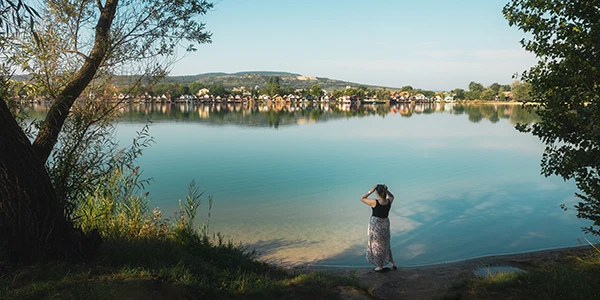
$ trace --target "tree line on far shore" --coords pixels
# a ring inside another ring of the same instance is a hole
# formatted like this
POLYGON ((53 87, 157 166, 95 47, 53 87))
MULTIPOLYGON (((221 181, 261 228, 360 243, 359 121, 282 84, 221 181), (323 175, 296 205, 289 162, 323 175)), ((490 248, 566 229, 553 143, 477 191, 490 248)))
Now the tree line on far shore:
MULTIPOLYGON (((467 90, 458 88, 448 91, 437 91, 415 88, 409 85, 397 89, 381 87, 372 87, 361 85, 353 87, 349 86, 343 89, 328 90, 315 83, 309 88, 300 88, 283 84, 280 76, 270 76, 265 86, 242 86, 230 88, 222 84, 200 82, 196 81, 189 83, 160 82, 152 84, 144 84, 136 83, 118 86, 107 85, 104 94, 108 97, 117 94, 128 96, 134 98, 147 94, 154 97, 165 95, 171 98, 178 98, 184 95, 199 95, 206 91, 210 96, 225 98, 231 96, 248 96, 256 99, 262 95, 266 95, 272 97, 278 95, 294 95, 302 97, 311 96, 317 98, 323 96, 338 99, 344 96, 355 96, 362 99, 372 97, 379 99, 388 99, 397 94, 412 96, 421 94, 428 98, 438 96, 444 99, 446 95, 451 95, 456 100, 510 100, 519 102, 528 101, 531 88, 529 83, 516 80, 510 84, 500 84, 496 82, 486 87, 479 82, 471 81, 467 90)), ((13 97, 28 98, 40 96, 35 88, 22 81, 14 81, 11 93, 13 97)))
POLYGON ((356 96, 360 98, 373 97, 380 99, 388 99, 396 94, 406 94, 412 96, 421 94, 428 98, 439 96, 443 99, 445 95, 451 94, 455 100, 509 100, 521 102, 529 100, 530 84, 516 80, 510 84, 493 83, 487 87, 478 82, 473 81, 469 83, 467 90, 458 88, 448 91, 437 91, 415 88, 409 85, 397 89, 370 87, 359 85, 355 87, 346 87, 345 89, 327 90, 316 84, 309 88, 299 88, 283 85, 279 76, 274 76, 269 78, 267 85, 262 87, 258 86, 250 87, 241 86, 233 88, 229 88, 221 84, 193 82, 189 83, 158 83, 150 86, 128 85, 113 88, 111 93, 127 95, 135 97, 145 94, 152 96, 168 95, 173 98, 177 98, 183 95, 201 95, 203 90, 207 90, 209 95, 224 98, 230 96, 249 96, 256 98, 265 95, 272 97, 276 95, 294 95, 302 97, 311 96, 315 97, 328 96, 338 99, 344 96, 356 96))

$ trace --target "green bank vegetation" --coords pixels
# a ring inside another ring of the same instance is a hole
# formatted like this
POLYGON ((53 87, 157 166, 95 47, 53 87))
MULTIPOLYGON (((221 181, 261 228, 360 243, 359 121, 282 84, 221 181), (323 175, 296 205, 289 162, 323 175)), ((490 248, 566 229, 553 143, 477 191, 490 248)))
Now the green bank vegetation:
POLYGON ((600 270, 600 251, 594 248, 589 251, 581 253, 566 253, 559 257, 538 262, 523 267, 524 272, 501 272, 458 282, 449 287, 448 292, 443 296, 436 298, 440 300, 460 299, 464 300, 485 299, 546 299, 550 300, 575 299, 598 299, 600 295, 600 281, 598 277, 600 270))
MULTIPOLYGON (((578 217, 590 220, 591 226, 582 228, 585 232, 596 236, 600 235, 600 105, 600 51, 599 26, 600 12, 598 1, 584 0, 569 5, 559 1, 511 0, 503 9, 503 13, 509 24, 522 30, 528 36, 520 41, 524 49, 533 53, 539 58, 538 63, 518 76, 528 84, 530 96, 528 109, 535 111, 539 118, 537 122, 530 124, 520 124, 516 129, 536 135, 546 146, 542 157, 541 173, 546 176, 558 176, 575 182, 579 191, 575 195, 579 201, 573 208, 563 205, 563 209, 576 209, 578 217)), ((484 279, 468 280, 455 288, 459 290, 445 299, 600 299, 600 250, 593 246, 589 254, 568 256, 554 261, 548 261, 525 268, 528 272, 501 274, 484 279)))
MULTIPOLYGON (((254 252, 209 231, 210 197, 207 204, 193 183, 178 214, 171 219, 164 218, 159 210, 152 210, 143 189, 146 184, 134 160, 151 140, 144 129, 129 149, 122 150, 108 137, 119 105, 96 102, 96 97, 83 97, 86 105, 75 108, 74 101, 82 95, 102 95, 113 92, 111 78, 118 72, 142 75, 126 88, 128 95, 138 88, 159 87, 179 47, 194 51, 194 45, 209 42, 211 35, 198 20, 212 8, 212 3, 205 1, 49 1, 35 9, 20 1, 0 0, 0 47, 4 59, 0 67, 0 234, 0 297, 9 299, 202 298, 286 298, 290 299, 337 298, 336 286, 350 286, 368 295, 369 291, 358 286, 355 278, 340 278, 317 273, 290 275, 257 259, 254 252), (16 94, 32 94, 52 100, 55 104, 41 123, 26 127, 14 112, 14 104, 10 100, 16 94), (27 85, 19 86, 9 77, 16 68, 32 74, 27 85), (206 206, 204 223, 197 220, 202 203, 206 206)), ((598 1, 579 1, 577 5, 514 0, 503 11, 510 23, 529 33, 533 40, 523 40, 523 47, 541 57, 539 64, 521 76, 524 99, 534 102, 541 121, 518 128, 540 138, 547 146, 542 163, 542 173, 575 180, 579 189, 578 216, 594 222, 586 231, 598 235, 600 208, 598 116, 599 82, 598 21, 598 1)), ((594 299, 598 297, 598 254, 551 265, 541 265, 525 274, 502 275, 490 280, 473 280, 462 286, 468 293, 456 293, 456 297, 474 298, 504 295, 517 299, 546 298, 594 299)), ((500 96, 509 89, 517 96, 517 87, 495 84, 486 87, 472 81, 468 91, 453 89, 457 99, 483 99, 500 96)), ((269 76, 266 87, 270 94, 286 88, 285 81, 269 76)), ((384 98, 390 90, 369 91, 361 87, 341 93, 378 93, 384 98)), ((304 92, 318 94, 324 90, 317 84, 311 84, 304 92)), ((194 90, 179 86, 183 94, 194 90)), ((419 91, 407 86, 399 91, 419 91)))
POLYGON ((211 35, 198 20, 212 8, 212 2, 190 0, 174 1, 49 1, 34 7, 23 1, 0 0, 0 46, 3 58, 0 68, 0 200, 0 299, 113 299, 117 298, 152 299, 288 299, 337 298, 336 286, 349 286, 367 294, 353 279, 328 276, 317 273, 289 275, 284 271, 257 259, 253 251, 209 231, 211 196, 206 202, 195 183, 190 184, 188 195, 181 201, 180 210, 173 218, 165 218, 160 210, 151 208, 145 188, 152 181, 143 177, 141 168, 134 162, 153 141, 146 128, 142 128, 130 147, 121 150, 114 139, 112 123, 119 117, 119 103, 108 104, 103 101, 95 101, 93 95, 104 95, 113 73, 127 69, 134 74, 142 73, 139 82, 159 81, 175 60, 176 48, 183 46, 189 51, 195 50, 194 45, 210 42, 211 35), (42 121, 27 125, 18 113, 11 92, 15 91, 39 95, 54 102, 42 121), (32 75, 28 86, 16 86, 11 76, 16 67, 32 75), (88 96, 80 106, 73 103, 82 95, 88 96), (204 221, 199 221, 201 212, 207 213, 204 221))
POLYGON ((125 83, 121 80, 120 84, 113 87, 111 92, 115 94, 123 94, 135 98, 146 93, 151 96, 167 95, 174 99, 186 95, 199 95, 203 89, 208 90, 208 94, 214 97, 245 96, 258 97, 263 94, 272 97, 276 95, 295 95, 301 97, 306 97, 310 96, 316 98, 323 96, 338 99, 344 96, 354 96, 363 99, 367 97, 375 97, 381 100, 389 99, 394 94, 413 96, 421 94, 428 98, 438 96, 443 100, 445 95, 452 95, 455 100, 513 101, 518 102, 529 100, 530 87, 528 83, 516 80, 509 84, 493 83, 485 88, 481 83, 473 81, 469 83, 469 89, 456 88, 449 91, 436 91, 404 86, 397 88, 370 86, 324 78, 314 78, 314 80, 298 80, 299 75, 278 75, 245 74, 241 75, 221 75, 207 76, 192 82, 169 82, 168 78, 160 82, 146 85, 132 84, 125 83))
POLYGON ((76 256, 64 261, 47 262, 7 269, 0 278, 0 298, 5 299, 314 299, 338 299, 339 287, 349 287, 369 296, 370 291, 359 286, 355 278, 343 278, 320 273, 288 274, 283 270, 256 259, 255 252, 240 245, 227 240, 219 234, 210 234, 208 228, 212 198, 202 205, 203 196, 194 182, 190 183, 188 194, 181 204, 180 212, 171 220, 163 218, 160 211, 151 209, 143 194, 138 196, 134 191, 112 195, 119 181, 137 186, 139 176, 116 171, 108 183, 89 195, 78 210, 77 224, 83 229, 95 228, 100 231, 103 240, 93 258, 83 263, 76 256), (197 226, 195 220, 201 206, 209 216, 201 225, 197 226))

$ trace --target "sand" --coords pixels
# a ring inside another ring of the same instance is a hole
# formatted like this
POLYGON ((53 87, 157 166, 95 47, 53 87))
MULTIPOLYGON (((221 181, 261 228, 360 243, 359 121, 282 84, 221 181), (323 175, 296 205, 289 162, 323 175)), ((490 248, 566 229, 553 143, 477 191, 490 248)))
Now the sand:
MULTIPOLYGON (((524 270, 532 266, 542 263, 552 263, 563 259, 573 254, 582 254, 591 250, 589 246, 572 247, 515 254, 488 256, 458 262, 416 267, 402 267, 399 263, 399 268, 385 273, 376 273, 370 268, 357 269, 320 267, 307 265, 288 268, 288 272, 293 274, 316 271, 329 273, 344 276, 355 276, 361 285, 370 288, 378 299, 394 299, 421 300, 444 295, 451 284, 467 278, 476 276, 473 270, 490 267, 512 267, 524 270)), ((357 291, 350 289, 340 288, 340 293, 344 299, 372 299, 357 291)))

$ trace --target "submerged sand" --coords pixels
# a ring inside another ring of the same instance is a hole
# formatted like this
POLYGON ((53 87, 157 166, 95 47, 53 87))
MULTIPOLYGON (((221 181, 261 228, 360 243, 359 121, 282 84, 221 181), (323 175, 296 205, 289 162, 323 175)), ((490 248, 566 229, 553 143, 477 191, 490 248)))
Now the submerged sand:
MULTIPOLYGON (((416 267, 403 267, 399 266, 398 270, 394 270, 384 273, 376 273, 370 268, 361 268, 355 269, 312 266, 308 265, 288 268, 288 272, 295 274, 316 271, 330 273, 335 275, 356 277, 360 284, 371 289, 378 299, 410 299, 420 300, 443 296, 450 285, 463 279, 475 277, 474 270, 492 267, 511 267, 525 270, 541 263, 550 263, 562 260, 572 255, 579 255, 590 251, 590 245, 515 254, 488 256, 463 261, 416 267)), ((344 299, 372 299, 354 290, 346 289, 340 289, 340 293, 344 299)))

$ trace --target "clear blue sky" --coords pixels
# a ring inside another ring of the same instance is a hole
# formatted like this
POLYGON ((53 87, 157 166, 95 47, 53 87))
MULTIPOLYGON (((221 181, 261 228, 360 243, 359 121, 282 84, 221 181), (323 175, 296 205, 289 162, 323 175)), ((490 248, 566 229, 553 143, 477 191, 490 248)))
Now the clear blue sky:
POLYGON ((486 85, 496 82, 503 84, 511 83, 513 74, 527 69, 536 62, 535 57, 522 49, 519 41, 525 35, 515 27, 510 27, 500 11, 509 0, 420 0, 416 1, 388 0, 359 1, 355 0, 217 0, 214 10, 202 19, 213 34, 212 44, 200 45, 198 51, 185 57, 173 67, 171 75, 189 75, 211 72, 266 71, 282 71, 298 73, 308 76, 326 77, 360 83, 398 87, 406 85, 431 90, 448 90, 458 87, 466 89, 472 80, 486 85))

